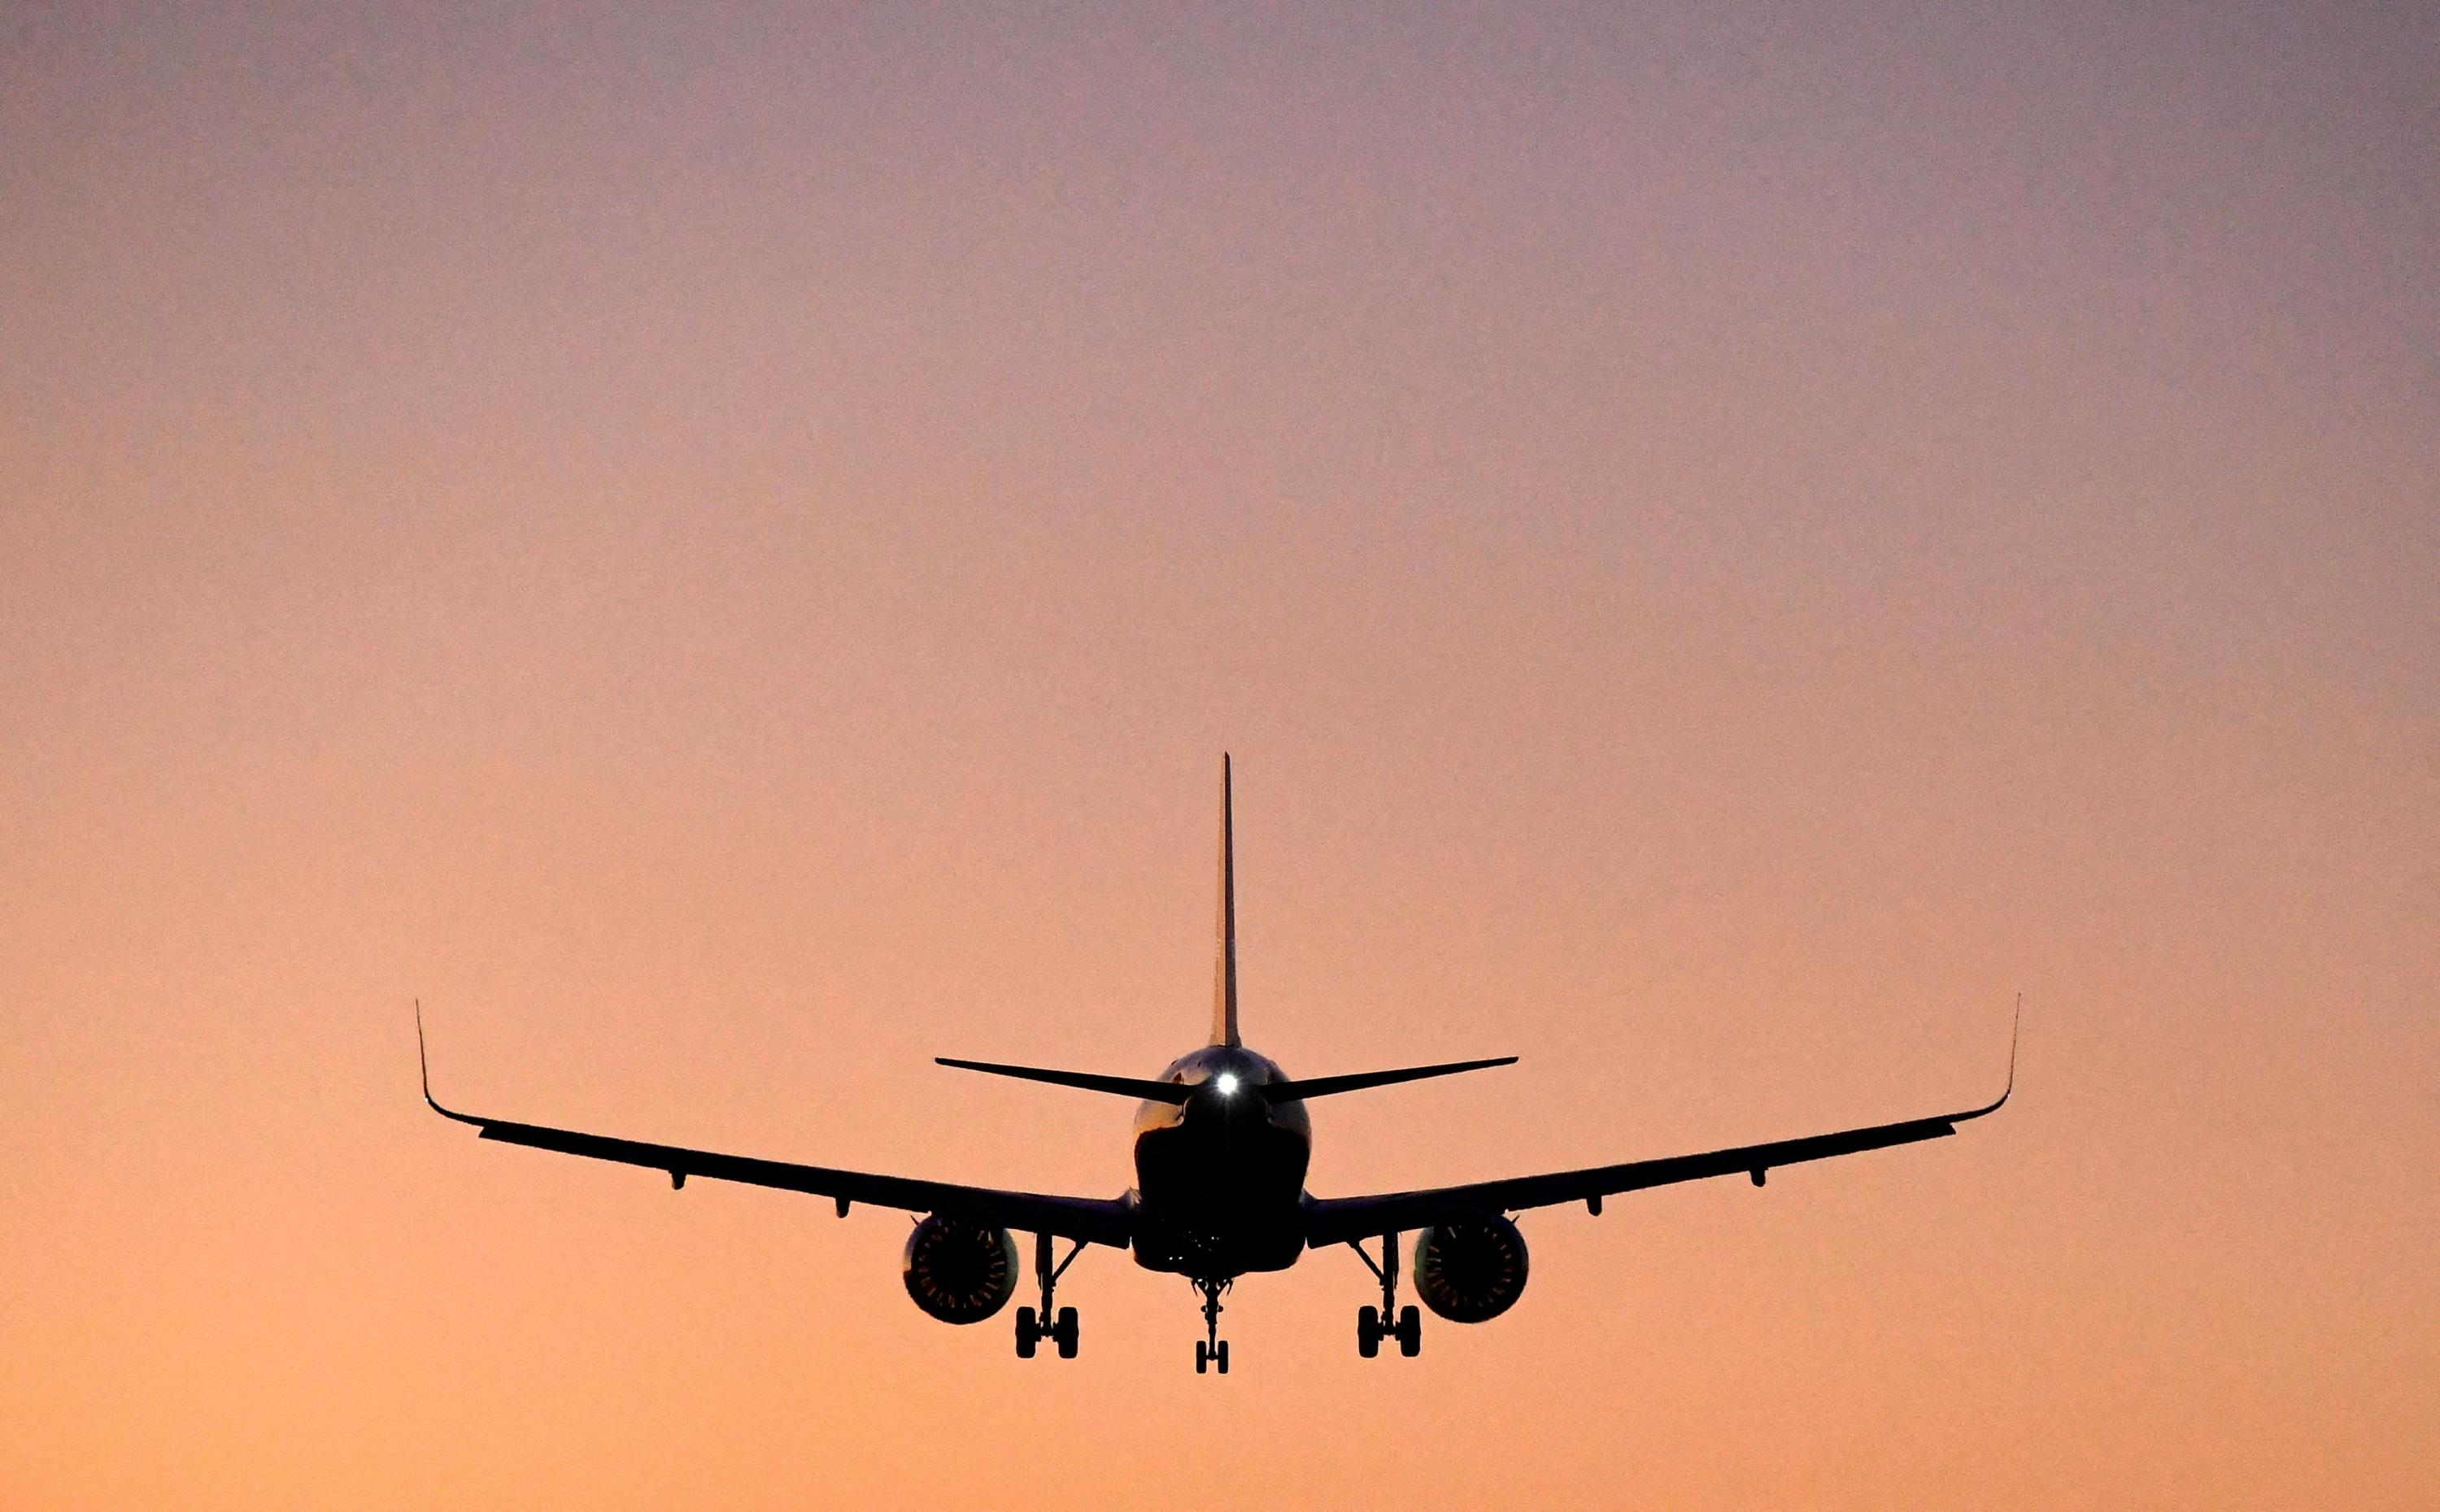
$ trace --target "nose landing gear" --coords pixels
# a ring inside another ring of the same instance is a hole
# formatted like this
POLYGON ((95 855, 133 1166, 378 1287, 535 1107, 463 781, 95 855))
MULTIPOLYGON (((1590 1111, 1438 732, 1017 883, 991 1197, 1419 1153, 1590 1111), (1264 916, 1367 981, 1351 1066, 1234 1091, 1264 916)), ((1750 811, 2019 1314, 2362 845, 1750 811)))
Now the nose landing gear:
POLYGON ((1038 1233, 1035 1247, 1035 1270, 1041 1292, 1040 1310, 1032 1306, 1019 1306, 1015 1323, 1015 1351, 1020 1359, 1034 1359, 1039 1342, 1046 1339, 1053 1342, 1060 1359, 1073 1359, 1077 1357, 1080 1336, 1077 1311, 1073 1306, 1052 1309, 1055 1283, 1085 1247, 1085 1240, 1076 1240, 1065 1258, 1054 1267, 1051 1260, 1052 1235, 1038 1233))
POLYGON ((1376 1264, 1358 1239, 1347 1242, 1382 1283, 1382 1301, 1377 1309, 1369 1304, 1359 1309, 1357 1321, 1357 1349, 1362 1358, 1376 1359, 1382 1341, 1394 1338, 1404 1358, 1416 1358, 1421 1348, 1421 1321, 1419 1308, 1410 1304, 1400 1309, 1394 1302, 1398 1272, 1397 1235, 1393 1233, 1379 1236, 1383 1258, 1376 1264))
POLYGON ((1223 1279, 1198 1277, 1193 1282, 1203 1297, 1202 1310, 1207 1328, 1207 1340, 1196 1344, 1195 1368, 1199 1375, 1214 1369, 1224 1375, 1229 1373, 1229 1354, 1227 1341, 1218 1340, 1216 1332, 1218 1317, 1223 1309, 1219 1298, 1229 1283, 1223 1279))

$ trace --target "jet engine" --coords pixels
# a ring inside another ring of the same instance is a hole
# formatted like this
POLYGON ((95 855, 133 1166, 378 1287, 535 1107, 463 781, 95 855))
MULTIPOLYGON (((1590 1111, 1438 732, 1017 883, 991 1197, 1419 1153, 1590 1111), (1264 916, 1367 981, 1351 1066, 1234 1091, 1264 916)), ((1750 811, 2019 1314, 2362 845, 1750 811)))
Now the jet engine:
POLYGON ((1001 1310, 1014 1293, 1021 1271, 1017 1241, 1004 1229, 934 1214, 918 1222, 906 1244, 903 1260, 904 1282, 911 1298, 925 1313, 947 1323, 965 1324, 982 1322, 1001 1310))
POLYGON ((1527 1246, 1517 1227, 1504 1215, 1449 1223, 1422 1231, 1415 1243, 1412 1267, 1416 1292, 1433 1312, 1455 1323, 1474 1323, 1487 1321, 1511 1308, 1525 1289, 1529 1269, 1527 1246))

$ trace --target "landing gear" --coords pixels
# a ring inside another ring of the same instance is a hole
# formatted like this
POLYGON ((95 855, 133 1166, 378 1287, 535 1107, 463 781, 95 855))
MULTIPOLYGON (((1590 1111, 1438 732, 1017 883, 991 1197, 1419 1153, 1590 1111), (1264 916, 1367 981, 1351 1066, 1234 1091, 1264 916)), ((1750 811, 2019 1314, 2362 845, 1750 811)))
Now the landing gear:
POLYGON ((1074 1359, 1078 1352, 1080 1336, 1077 1310, 1071 1306, 1058 1309, 1051 1322, 1046 1324, 1034 1307, 1029 1305, 1018 1308, 1015 1329, 1015 1347, 1019 1359, 1034 1358, 1040 1341, 1047 1339, 1054 1343, 1061 1359, 1074 1359))
POLYGON ((1395 1339, 1403 1357, 1415 1358, 1421 1351, 1421 1322, 1419 1309, 1411 1304, 1399 1310, 1393 1323, 1370 1304, 1359 1309, 1357 1323, 1357 1347, 1360 1356, 1367 1359, 1376 1358, 1384 1339, 1395 1339))
POLYGON ((1397 1236, 1393 1233, 1379 1236, 1383 1259, 1376 1264, 1360 1240, 1347 1241, 1382 1283, 1382 1302, 1377 1308, 1368 1304, 1359 1309, 1357 1321, 1357 1349, 1363 1359, 1376 1358, 1383 1339, 1395 1338, 1402 1357, 1416 1358, 1421 1349, 1421 1321, 1419 1308, 1411 1305, 1399 1309, 1394 1299, 1398 1273, 1397 1236))
POLYGON ((1035 1270, 1041 1292, 1041 1307, 1019 1306, 1015 1323, 1015 1352, 1020 1359, 1034 1359, 1039 1342, 1047 1338, 1055 1344, 1059 1358, 1073 1359, 1078 1355, 1080 1333, 1077 1310, 1073 1306, 1052 1309, 1055 1283, 1082 1251, 1085 1242, 1077 1240, 1065 1257, 1054 1266, 1051 1259, 1052 1238, 1049 1233, 1037 1233, 1035 1248, 1035 1270))
POLYGON ((1207 1340, 1196 1344, 1195 1366, 1198 1375, 1214 1369, 1225 1376, 1229 1371, 1229 1354, 1227 1341, 1218 1340, 1216 1332, 1218 1317, 1223 1309, 1219 1298, 1229 1283, 1223 1279, 1196 1277, 1193 1283, 1203 1297, 1202 1310, 1207 1328, 1207 1340))

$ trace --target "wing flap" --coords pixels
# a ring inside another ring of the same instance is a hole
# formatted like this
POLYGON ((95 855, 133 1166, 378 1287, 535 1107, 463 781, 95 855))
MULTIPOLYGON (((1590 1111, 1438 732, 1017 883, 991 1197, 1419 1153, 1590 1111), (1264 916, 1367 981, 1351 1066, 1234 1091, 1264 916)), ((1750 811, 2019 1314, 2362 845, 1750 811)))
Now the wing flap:
POLYGON ((942 1213, 1025 1232, 1037 1232, 1121 1248, 1128 1246, 1133 1227, 1124 1202, 1086 1198, 983 1188, 732 1155, 504 1121, 475 1120, 482 1139, 667 1172, 674 1179, 696 1177, 796 1192, 917 1213, 942 1213))
POLYGON ((1308 1199, 1305 1209, 1308 1245, 1319 1246, 1415 1230, 1449 1220, 1600 1198, 1668 1184, 1743 1173, 1761 1185, 1766 1172, 1776 1167, 1947 1137, 1956 1132, 1956 1125, 1999 1111, 2012 1096, 2017 1056, 2017 1030, 2012 1028, 2007 1083, 1997 1100, 1978 1107, 1919 1119, 1694 1154, 1426 1190, 1333 1199, 1308 1199))
POLYGON ((1427 1190, 1349 1198, 1314 1200, 1307 1208, 1307 1243, 1320 1245, 1426 1227, 1451 1219, 1588 1200, 1679 1182, 1743 1173, 1755 1177, 1780 1166, 1953 1135, 1956 1123, 1993 1109, 1976 1111, 1708 1152, 1427 1190))
POLYGON ((1009 1228, 1121 1248, 1130 1246, 1133 1230, 1132 1209, 1124 1199, 1100 1199, 993 1189, 746 1157, 471 1115, 440 1105, 431 1091, 419 1010, 418 1032, 424 1100, 438 1114, 476 1128, 482 1139, 660 1171, 677 1180, 695 1176, 912 1212, 945 1214, 1009 1228))

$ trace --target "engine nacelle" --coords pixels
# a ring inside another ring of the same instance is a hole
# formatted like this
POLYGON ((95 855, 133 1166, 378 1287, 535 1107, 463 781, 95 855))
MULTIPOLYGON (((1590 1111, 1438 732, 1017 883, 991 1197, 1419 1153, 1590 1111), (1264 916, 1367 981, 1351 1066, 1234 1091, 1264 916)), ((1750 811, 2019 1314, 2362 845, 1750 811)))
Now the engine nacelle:
POLYGON ((927 1216, 916 1225, 906 1245, 903 1260, 904 1284, 916 1305, 932 1317, 950 1323, 965 1324, 982 1322, 999 1311, 1014 1294, 1021 1272, 1017 1241, 1005 1229, 936 1215, 927 1216))
POLYGON ((1486 1322, 1512 1307, 1526 1288, 1529 1266, 1527 1246, 1517 1227, 1503 1215, 1451 1223, 1421 1231, 1415 1243, 1412 1264, 1415 1290, 1433 1313, 1454 1322, 1469 1323, 1486 1322))

